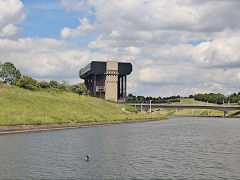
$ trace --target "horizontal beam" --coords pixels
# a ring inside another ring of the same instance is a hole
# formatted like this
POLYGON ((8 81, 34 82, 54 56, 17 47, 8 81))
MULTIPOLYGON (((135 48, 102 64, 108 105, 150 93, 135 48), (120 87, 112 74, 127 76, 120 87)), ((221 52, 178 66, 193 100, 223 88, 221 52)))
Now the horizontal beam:
MULTIPOLYGON (((240 110, 240 106, 233 106, 215 105, 200 105, 182 104, 151 104, 151 108, 153 109, 164 108, 179 108, 196 109, 210 109, 223 111, 227 111, 240 110)), ((127 104, 135 107, 139 110, 144 109, 142 110, 150 109, 150 104, 145 104, 133 103, 129 103, 127 104)))

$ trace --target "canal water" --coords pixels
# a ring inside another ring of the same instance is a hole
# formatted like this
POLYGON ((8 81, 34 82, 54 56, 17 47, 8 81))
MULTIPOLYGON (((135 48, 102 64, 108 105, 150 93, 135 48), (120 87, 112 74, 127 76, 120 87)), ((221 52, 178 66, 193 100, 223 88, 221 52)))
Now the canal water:
POLYGON ((215 118, 183 117, 170 117, 170 119, 162 121, 118 125, 103 127, 97 127, 78 129, 51 131, 4 135, 0 135, 0 179, 74 179, 78 178, 87 179, 146 179, 161 178, 165 179, 169 178, 176 179, 219 179, 223 178, 234 179, 240 179, 240 118, 215 118), (84 160, 86 155, 90 156, 88 163, 84 160))

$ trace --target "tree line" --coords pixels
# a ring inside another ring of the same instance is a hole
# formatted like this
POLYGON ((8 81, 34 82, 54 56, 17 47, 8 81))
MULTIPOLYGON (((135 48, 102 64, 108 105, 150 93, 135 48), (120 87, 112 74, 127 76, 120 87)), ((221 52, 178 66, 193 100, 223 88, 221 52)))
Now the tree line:
POLYGON ((1 63, 0 61, 0 83, 6 83, 4 84, 14 85, 23 88, 35 91, 37 90, 44 89, 50 89, 62 91, 66 91, 76 93, 80 95, 89 95, 90 93, 87 89, 84 83, 80 83, 75 85, 68 85, 65 80, 61 83, 57 82, 59 81, 52 80, 48 82, 46 81, 42 81, 38 82, 38 81, 29 76, 22 75, 20 71, 15 67, 13 63, 9 62, 1 63))
POLYGON ((126 102, 129 103, 150 103, 150 99, 151 101, 151 103, 163 103, 180 102, 180 98, 192 98, 198 101, 206 102, 211 103, 217 104, 230 103, 238 103, 236 104, 240 105, 240 92, 238 93, 232 93, 232 94, 228 96, 224 96, 223 94, 217 93, 218 94, 213 93, 197 94, 193 95, 189 95, 189 97, 180 97, 179 95, 175 96, 165 97, 155 97, 147 96, 149 97, 139 96, 134 96, 133 94, 129 94, 126 99, 126 102))
POLYGON ((180 97, 179 95, 175 96, 165 97, 161 98, 163 97, 156 97, 146 96, 148 97, 140 96, 134 96, 133 94, 129 94, 126 99, 126 102, 129 103, 149 103, 151 99, 151 103, 167 103, 176 102, 180 102, 180 97))
POLYGON ((213 103, 218 104, 229 103, 227 102, 232 103, 236 103, 240 105, 240 92, 238 93, 234 93, 228 96, 224 96, 223 94, 217 93, 219 94, 211 93, 199 94, 191 95, 188 97, 194 97, 194 99, 199 101, 213 103))

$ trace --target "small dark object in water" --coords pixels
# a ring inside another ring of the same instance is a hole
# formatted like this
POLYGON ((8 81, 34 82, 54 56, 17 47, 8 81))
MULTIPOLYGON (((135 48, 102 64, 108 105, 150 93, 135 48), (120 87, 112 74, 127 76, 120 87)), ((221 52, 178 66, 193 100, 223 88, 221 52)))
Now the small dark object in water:
POLYGON ((89 161, 89 157, 88 154, 85 158, 85 161, 88 162, 89 161))

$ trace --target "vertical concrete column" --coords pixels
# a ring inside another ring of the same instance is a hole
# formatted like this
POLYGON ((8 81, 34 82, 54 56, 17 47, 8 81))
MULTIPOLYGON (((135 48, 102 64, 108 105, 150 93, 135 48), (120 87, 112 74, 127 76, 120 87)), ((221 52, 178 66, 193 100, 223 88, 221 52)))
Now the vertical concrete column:
POLYGON ((118 76, 118 84, 117 82, 118 86, 117 84, 118 88, 118 99, 120 99, 121 90, 120 85, 121 80, 120 82, 120 76, 118 76))
POLYGON ((124 93, 123 97, 126 101, 127 93, 127 86, 126 75, 123 77, 125 77, 124 80, 125 81, 124 84, 124 93))
POLYGON ((122 97, 120 98, 124 98, 124 77, 122 75, 121 80, 121 93, 122 97))
POLYGON ((90 89, 91 92, 91 96, 94 96, 93 90, 94 92, 93 83, 93 75, 91 75, 89 79, 89 83, 90 87, 91 91, 90 89))
POLYGON ((93 96, 96 97, 96 74, 93 74, 93 96))
POLYGON ((90 85, 90 80, 88 76, 86 79, 87 85, 87 89, 90 90, 91 90, 90 86, 91 87, 90 85))
POLYGON ((106 87, 105 94, 105 99, 107 100, 111 100, 117 102, 118 98, 118 80, 118 62, 116 61, 107 61, 106 64, 106 72, 105 89, 106 87))

